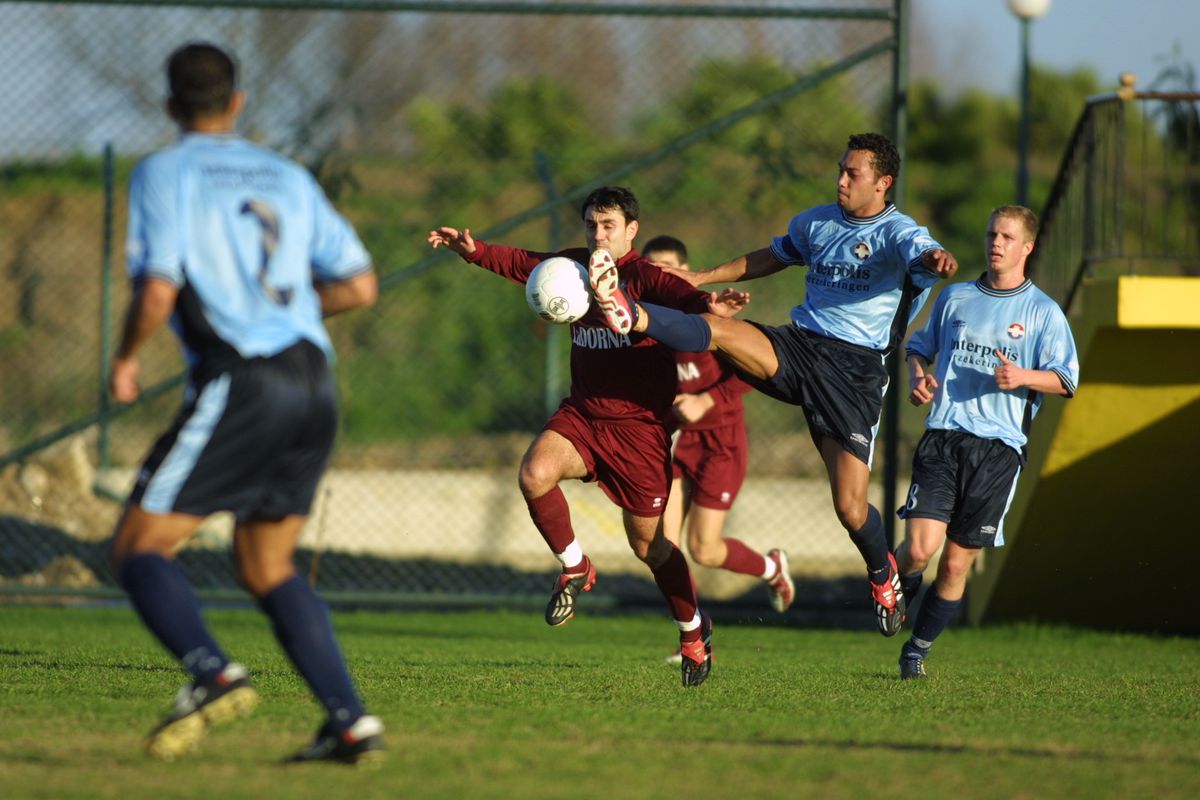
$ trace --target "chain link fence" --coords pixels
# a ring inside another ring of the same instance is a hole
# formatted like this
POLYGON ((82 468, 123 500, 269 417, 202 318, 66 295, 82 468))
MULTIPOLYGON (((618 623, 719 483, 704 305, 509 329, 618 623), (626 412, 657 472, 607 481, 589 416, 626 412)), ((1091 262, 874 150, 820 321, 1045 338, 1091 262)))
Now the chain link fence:
POLYGON ((1042 230, 1032 267, 1040 286, 1071 311, 1084 278, 1104 279, 1122 275, 1169 275, 1200 276, 1200 229, 1193 223, 1200 215, 1200 92, 1136 92, 1130 84, 1117 93, 1091 98, 1079 117, 1043 213, 1042 230))
MULTIPOLYGON (((144 355, 146 400, 133 409, 110 408, 104 392, 105 365, 128 294, 121 251, 127 176, 136 160, 175 137, 163 110, 165 57, 184 41, 208 39, 236 53, 248 102, 240 132, 306 164, 359 231, 376 261, 383 291, 377 307, 332 320, 343 406, 343 433, 301 543, 300 565, 331 598, 438 601, 543 598, 556 565, 528 517, 515 481, 520 455, 567 389, 568 336, 531 315, 519 287, 427 248, 425 235, 438 224, 468 227, 478 237, 546 251, 583 242, 579 201, 593 187, 614 182, 634 188, 643 208, 641 242, 663 232, 685 240, 698 267, 766 245, 798 209, 832 200, 837 161, 849 132, 894 129, 897 13, 905 4, 878 0, 845 11, 806 3, 702 4, 306 2, 278 3, 0 3, 0 92, 24 112, 0 119, 0 375, 0 578, 7 593, 115 592, 102 552, 139 461, 179 405, 182 363, 173 337, 161 334, 144 355)), ((860 606, 862 562, 834 517, 825 476, 798 409, 752 394, 747 397, 751 472, 726 529, 755 548, 786 547, 799 577, 834 579, 853 575, 860 606)), ((605 576, 596 591, 616 603, 658 596, 625 541, 619 512, 593 484, 564 483, 579 539, 605 576)), ((209 595, 236 591, 228 550, 231 521, 217 516, 180 553, 181 564, 209 595)), ((755 286, 751 318, 778 323, 804 295, 803 271, 794 269, 755 286)), ((703 596, 762 601, 756 581, 700 568, 696 575, 703 596)), ((802 581, 798 605, 829 601, 802 581)))

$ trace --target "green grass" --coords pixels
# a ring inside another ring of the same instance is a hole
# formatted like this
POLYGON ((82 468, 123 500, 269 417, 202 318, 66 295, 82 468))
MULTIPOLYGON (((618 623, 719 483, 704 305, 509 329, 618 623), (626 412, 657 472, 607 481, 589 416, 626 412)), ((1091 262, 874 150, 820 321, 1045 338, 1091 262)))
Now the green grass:
POLYGON ((335 766, 280 767, 276 761, 305 742, 320 721, 317 707, 274 645, 264 618, 252 611, 211 611, 210 624, 233 656, 250 667, 265 702, 252 718, 213 731, 197 755, 175 764, 152 763, 140 751, 142 736, 162 715, 183 676, 126 610, 0 606, 0 795, 6 798, 655 798, 857 798, 875 796, 934 798, 1179 798, 1200 796, 1200 643, 1193 639, 1167 639, 1029 626, 950 630, 938 641, 926 682, 899 682, 894 665, 900 642, 866 632, 809 630, 717 620, 715 672, 702 688, 684 690, 676 669, 660 663, 675 638, 666 617, 586 614, 562 629, 547 629, 539 614, 500 611, 339 614, 334 618, 353 672, 370 706, 388 725, 389 759, 379 771, 361 772, 335 766))

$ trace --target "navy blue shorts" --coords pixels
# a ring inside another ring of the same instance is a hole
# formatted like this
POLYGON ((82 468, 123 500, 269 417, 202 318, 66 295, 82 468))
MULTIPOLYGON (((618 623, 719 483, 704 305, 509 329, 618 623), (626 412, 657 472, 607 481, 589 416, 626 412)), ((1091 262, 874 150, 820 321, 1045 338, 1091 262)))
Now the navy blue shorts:
POLYGON ((927 518, 947 523, 947 537, 961 546, 972 548, 1003 546, 1003 521, 1013 497, 1021 467, 1021 455, 1001 440, 981 438, 965 432, 929 429, 922 437, 914 454, 912 480, 906 504, 896 512, 902 519, 927 518))
POLYGON ((803 408, 813 441, 819 447, 823 438, 832 438, 846 450, 870 467, 888 379, 882 354, 877 351, 816 334, 790 323, 772 327, 753 322, 772 342, 779 364, 777 372, 768 379, 759 379, 739 371, 739 377, 766 395, 803 408))
POLYGON ((335 385, 322 350, 305 340, 274 356, 241 360, 189 388, 184 405, 171 428, 159 438, 143 464, 129 501, 152 513, 179 513, 203 516, 219 511, 232 511, 239 521, 254 519, 276 520, 291 515, 307 515, 336 435, 338 416, 335 385))

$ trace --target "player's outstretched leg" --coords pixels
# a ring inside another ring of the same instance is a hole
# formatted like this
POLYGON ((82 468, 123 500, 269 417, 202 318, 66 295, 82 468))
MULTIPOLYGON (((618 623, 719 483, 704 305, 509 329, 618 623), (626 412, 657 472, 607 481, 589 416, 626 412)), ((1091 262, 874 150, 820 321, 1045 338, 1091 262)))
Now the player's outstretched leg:
POLYGON ((894 555, 888 552, 888 574, 885 581, 879 584, 870 581, 873 604, 879 629, 884 636, 890 637, 899 632, 906 617, 906 601, 901 588, 899 571, 894 555))
POLYGON ((560 626, 569 621, 574 615, 574 606, 578 594, 590 591, 596 580, 596 571, 590 559, 585 555, 582 562, 569 570, 565 569, 557 576, 545 614, 546 622, 552 626, 560 626))
POLYGON ((791 606, 795 598, 794 582, 789 573, 789 566, 787 554, 783 550, 777 548, 769 550, 766 556, 775 563, 775 575, 767 583, 768 593, 771 605, 778 612, 783 613, 791 606))
POLYGON ((617 266, 611 254, 604 249, 597 249, 591 254, 588 270, 590 283, 593 290, 594 301, 601 311, 608 327, 615 332, 621 334, 628 334, 634 325, 634 309, 620 287, 617 266))
POLYGON ((245 667, 230 661, 221 672, 206 680, 195 680, 181 688, 174 700, 174 708, 165 720, 148 735, 145 748, 149 755, 160 760, 171 761, 194 750, 207 731, 209 726, 226 722, 249 715, 259 703, 260 699, 250 680, 245 667))
POLYGON ((338 733, 330 722, 326 722, 318 731, 311 744, 287 759, 288 763, 323 762, 334 762, 369 768, 378 766, 384 758, 383 724, 377 717, 363 714, 349 727, 338 733))
POLYGON ((710 674, 712 662, 712 623, 708 613, 700 612, 699 636, 689 636, 689 632, 681 632, 680 650, 681 656, 682 683, 686 687, 700 686, 710 674))

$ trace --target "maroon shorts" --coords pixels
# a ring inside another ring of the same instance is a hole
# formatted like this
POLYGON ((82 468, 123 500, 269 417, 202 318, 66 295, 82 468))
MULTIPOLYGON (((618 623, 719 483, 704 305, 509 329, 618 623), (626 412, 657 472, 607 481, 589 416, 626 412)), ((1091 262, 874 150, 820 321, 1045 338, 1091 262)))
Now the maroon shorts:
POLYGON ((582 479, 586 482, 597 482, 608 497, 618 506, 636 516, 655 517, 662 515, 670 489, 670 440, 664 428, 656 423, 592 420, 584 417, 574 406, 563 404, 544 427, 561 435, 572 443, 584 462, 588 474, 582 479))
POLYGON ((681 431, 673 452, 673 478, 681 478, 691 483, 691 501, 699 506, 728 511, 736 498, 747 474, 748 443, 744 424, 736 423, 731 425, 710 429, 681 431))

